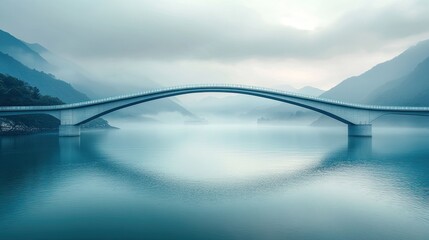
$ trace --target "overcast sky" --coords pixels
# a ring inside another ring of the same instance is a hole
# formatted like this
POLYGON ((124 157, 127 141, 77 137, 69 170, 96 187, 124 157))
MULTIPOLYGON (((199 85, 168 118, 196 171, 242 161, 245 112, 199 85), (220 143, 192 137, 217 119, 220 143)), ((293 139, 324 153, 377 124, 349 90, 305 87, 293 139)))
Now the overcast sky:
POLYGON ((219 83, 240 83, 273 87, 286 84, 299 87, 308 85, 328 89, 348 77, 359 74, 380 62, 388 60, 419 41, 429 38, 429 0, 396 0, 376 1, 372 0, 346 1, 335 0, 331 1, 302 0, 298 1, 280 0, 182 0, 178 1, 114 0, 75 0, 71 1, 51 0, 0 0, 0 28, 26 41, 39 43, 52 51, 77 63, 96 76, 112 81, 118 81, 110 76, 122 77, 121 81, 137 85, 146 77, 164 85, 210 82, 219 83))

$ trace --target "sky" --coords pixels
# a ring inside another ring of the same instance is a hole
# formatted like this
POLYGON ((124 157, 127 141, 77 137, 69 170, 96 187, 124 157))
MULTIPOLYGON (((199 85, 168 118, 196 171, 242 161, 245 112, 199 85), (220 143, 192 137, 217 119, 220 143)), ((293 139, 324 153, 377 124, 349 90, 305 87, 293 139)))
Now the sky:
POLYGON ((383 1, 365 0, 356 1, 336 0, 329 1, 303 0, 298 1, 284 0, 185 0, 178 1, 116 0, 76 0, 72 1, 54 0, 0 0, 0 28, 25 41, 40 43, 51 51, 80 65, 94 76, 105 81, 115 82, 137 86, 147 78, 165 86, 193 83, 236 83, 271 87, 290 85, 295 87, 312 86, 327 90, 348 77, 358 75, 379 63, 390 59, 421 40, 429 39, 429 0, 387 0, 383 1))

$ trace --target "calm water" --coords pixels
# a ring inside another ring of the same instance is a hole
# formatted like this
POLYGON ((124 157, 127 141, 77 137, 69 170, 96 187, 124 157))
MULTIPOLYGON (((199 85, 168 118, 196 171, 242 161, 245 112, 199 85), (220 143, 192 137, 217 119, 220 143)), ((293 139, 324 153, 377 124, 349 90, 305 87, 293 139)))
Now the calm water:
POLYGON ((138 130, 121 130, 86 132, 79 138, 58 138, 55 134, 0 138, 0 239, 210 239, 429 239, 429 130, 374 130, 374 138, 347 138, 345 129, 289 128, 267 127, 225 127, 197 126, 169 127, 144 127, 138 130))

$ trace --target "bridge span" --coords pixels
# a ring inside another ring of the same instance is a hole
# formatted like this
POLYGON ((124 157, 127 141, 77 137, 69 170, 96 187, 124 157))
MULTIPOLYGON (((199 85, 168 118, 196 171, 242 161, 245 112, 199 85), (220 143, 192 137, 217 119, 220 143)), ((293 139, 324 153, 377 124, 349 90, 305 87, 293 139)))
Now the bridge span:
POLYGON ((186 94, 212 92, 231 93, 250 95, 296 105, 305 108, 321 113, 335 119, 348 125, 348 136, 363 136, 368 137, 372 136, 372 122, 381 116, 390 114, 413 115, 429 115, 429 107, 380 106, 349 103, 289 92, 253 86, 222 84, 201 84, 162 88, 131 94, 89 101, 61 105, 41 106, 8 106, 0 107, 0 116, 22 115, 35 114, 48 114, 55 117, 60 120, 61 124, 59 128, 59 136, 80 136, 80 125, 107 114, 130 106, 163 98, 186 94))

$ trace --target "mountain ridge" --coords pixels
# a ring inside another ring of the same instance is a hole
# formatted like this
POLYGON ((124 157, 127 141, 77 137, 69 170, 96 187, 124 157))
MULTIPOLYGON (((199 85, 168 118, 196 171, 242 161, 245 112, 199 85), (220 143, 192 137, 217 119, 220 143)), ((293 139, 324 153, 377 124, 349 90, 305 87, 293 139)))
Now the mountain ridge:
POLYGON ((55 78, 53 75, 33 69, 31 69, 26 66, 7 54, 0 52, 0 73, 4 73, 15 77, 30 84, 31 85, 36 87, 44 94, 60 98, 62 100, 67 103, 90 100, 85 94, 81 93, 75 89, 69 84, 65 82, 55 78))
POLYGON ((47 60, 41 56, 31 48, 29 47, 27 43, 15 37, 11 34, 0 29, 0 52, 7 54, 31 69, 35 69, 43 71, 48 71, 51 67, 47 60))
MULTIPOLYGON (((424 89, 429 90, 429 81, 425 82, 420 82, 419 88, 412 89, 413 81, 420 81, 416 77, 408 81, 408 86, 404 85, 400 86, 400 83, 405 81, 408 76, 416 76, 412 74, 418 67, 421 64, 428 61, 429 53, 429 39, 421 41, 407 49, 395 57, 387 61, 378 64, 360 75, 348 78, 320 96, 322 97, 356 103, 369 104, 423 106, 422 104, 428 102, 425 106, 429 105, 429 100, 422 101, 422 97, 425 97, 425 92, 419 90, 424 89), (404 99, 409 99, 416 94, 416 91, 420 92, 420 99, 415 99, 412 101, 404 101, 404 99)), ((427 126, 421 118, 410 116, 395 116, 393 115, 384 117, 376 121, 385 124, 389 124, 394 122, 406 126, 412 125, 427 126)), ((320 126, 329 126, 341 124, 326 116, 322 116, 311 125, 320 126)), ((420 78, 428 79, 421 76, 420 78)))
POLYGON ((429 56, 429 40, 424 40, 410 47, 397 56, 387 61, 378 64, 358 76, 353 76, 346 79, 341 82, 321 95, 321 97, 353 103, 366 103, 366 98, 375 90, 386 83, 408 74, 421 62, 429 56))
MULTIPOLYGON (((19 78, 39 88, 41 92, 54 96, 59 97, 66 102, 85 101, 91 98, 100 98, 118 95, 129 92, 124 92, 127 88, 119 88, 115 85, 105 83, 101 80, 93 81, 92 76, 88 77, 86 72, 77 65, 53 53, 43 46, 37 43, 28 43, 15 37, 11 34, 4 31, 0 30, 0 49, 9 50, 5 53, 10 58, 6 61, 4 55, 0 56, 3 60, 3 67, 0 65, 0 71, 19 78), (59 90, 56 91, 46 90, 52 87, 37 82, 37 79, 46 79, 49 78, 54 79, 65 83, 62 89, 69 88, 70 92, 59 90), (24 63, 17 58, 24 60, 30 58, 34 60, 24 63), (20 49, 20 51, 9 51, 11 48, 7 46, 14 46, 14 49, 20 49), (5 62, 9 65, 13 65, 15 68, 7 69, 5 62), (30 77, 29 71, 38 76, 30 77), (16 71, 17 68, 26 70, 16 71), (76 96, 69 96, 72 92, 76 96), (19 63, 23 65, 18 67, 19 63), (70 91, 70 87, 74 89, 70 91)), ((129 108, 117 113, 113 113, 113 116, 118 115, 131 117, 141 114, 155 114, 159 112, 178 112, 184 116, 193 116, 190 112, 172 99, 165 99, 155 102, 147 103, 139 107, 129 108)), ((149 83, 146 79, 144 82, 149 83)))
POLYGON ((373 104, 384 105, 413 106, 429 106, 429 56, 423 62, 419 63, 415 69, 410 73, 391 82, 387 83, 379 88, 377 94, 370 95, 368 101, 373 104))

